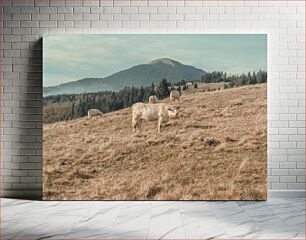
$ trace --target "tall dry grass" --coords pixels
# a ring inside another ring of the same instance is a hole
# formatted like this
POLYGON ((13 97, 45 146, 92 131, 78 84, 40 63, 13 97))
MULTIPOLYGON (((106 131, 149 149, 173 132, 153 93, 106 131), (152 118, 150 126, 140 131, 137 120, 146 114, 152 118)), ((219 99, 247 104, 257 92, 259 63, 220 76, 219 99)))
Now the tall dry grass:
POLYGON ((266 199, 267 145, 267 93, 266 84, 228 89, 214 92, 200 92, 183 94, 180 103, 180 116, 166 124, 162 129, 161 133, 157 133, 157 122, 143 123, 143 134, 133 134, 131 126, 131 109, 126 109, 111 113, 90 120, 83 118, 70 121, 50 124, 44 124, 43 130, 44 134, 43 154, 44 158, 44 198, 52 200, 59 199, 108 200, 133 200, 137 199, 152 200, 222 200, 226 199, 237 200, 266 199))

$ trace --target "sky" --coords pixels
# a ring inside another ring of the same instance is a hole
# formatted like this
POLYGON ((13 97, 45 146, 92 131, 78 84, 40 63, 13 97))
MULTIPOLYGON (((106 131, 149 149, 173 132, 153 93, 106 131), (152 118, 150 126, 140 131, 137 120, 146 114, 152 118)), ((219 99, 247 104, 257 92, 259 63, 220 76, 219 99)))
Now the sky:
POLYGON ((196 67, 208 72, 215 71, 224 71, 230 74, 238 74, 256 71, 260 69, 267 70, 267 34, 160 34, 84 34, 82 35, 45 35, 43 39, 43 79, 45 87, 58 85, 64 83, 78 80, 84 78, 92 77, 103 78, 117 72, 134 66, 140 64, 145 64, 153 60, 161 58, 169 58, 184 64, 196 67))

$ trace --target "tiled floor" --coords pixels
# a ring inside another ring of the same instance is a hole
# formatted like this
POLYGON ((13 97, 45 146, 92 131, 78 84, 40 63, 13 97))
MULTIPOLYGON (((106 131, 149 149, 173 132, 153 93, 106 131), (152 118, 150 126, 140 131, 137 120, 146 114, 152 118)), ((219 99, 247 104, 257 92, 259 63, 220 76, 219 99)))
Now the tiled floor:
POLYGON ((189 202, 89 202, 76 201, 72 202, 49 202, 5 199, 1 199, 2 211, 1 226, 4 239, 77 239, 83 239, 87 238, 96 239, 225 239, 235 239, 239 238, 250 239, 305 239, 305 199, 284 199, 272 198, 265 202, 243 201, 189 202))

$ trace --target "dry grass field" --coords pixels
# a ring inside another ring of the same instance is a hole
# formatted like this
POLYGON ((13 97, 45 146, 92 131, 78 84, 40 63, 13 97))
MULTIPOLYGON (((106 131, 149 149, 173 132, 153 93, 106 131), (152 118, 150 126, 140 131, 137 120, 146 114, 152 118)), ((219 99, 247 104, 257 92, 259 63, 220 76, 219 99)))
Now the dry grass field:
POLYGON ((180 107, 180 117, 171 120, 162 128, 161 133, 157 133, 157 122, 143 122, 143 134, 133 134, 131 126, 131 108, 110 113, 89 120, 85 117, 73 120, 47 124, 43 125, 44 187, 44 199, 51 200, 61 199, 66 200, 197 200, 242 200, 266 199, 267 144, 267 93, 266 84, 260 84, 211 92, 184 93, 181 97, 181 102, 177 103, 180 107))

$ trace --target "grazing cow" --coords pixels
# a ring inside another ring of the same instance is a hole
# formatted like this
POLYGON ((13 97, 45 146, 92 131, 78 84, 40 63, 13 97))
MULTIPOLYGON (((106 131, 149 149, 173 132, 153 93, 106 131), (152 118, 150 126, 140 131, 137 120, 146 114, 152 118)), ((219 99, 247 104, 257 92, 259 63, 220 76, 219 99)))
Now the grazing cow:
POLYGON ((94 116, 99 116, 104 114, 98 109, 90 109, 88 112, 88 119, 89 119, 94 116))
POLYGON ((178 102, 180 98, 180 94, 179 91, 175 90, 172 90, 170 93, 170 101, 171 101, 175 102, 173 101, 178 100, 178 102))
POLYGON ((149 103, 152 104, 157 103, 158 102, 158 98, 154 95, 153 95, 149 97, 149 103))
POLYGON ((174 105, 167 105, 166 103, 152 104, 139 103, 135 103, 132 107, 132 125, 133 131, 135 134, 137 126, 141 133, 141 128, 142 122, 143 120, 148 121, 153 121, 158 120, 158 132, 160 132, 162 124, 168 122, 170 117, 175 116, 176 118, 178 114, 177 107, 174 105))
POLYGON ((186 85, 187 89, 191 89, 193 85, 193 83, 191 82, 187 82, 186 85))

